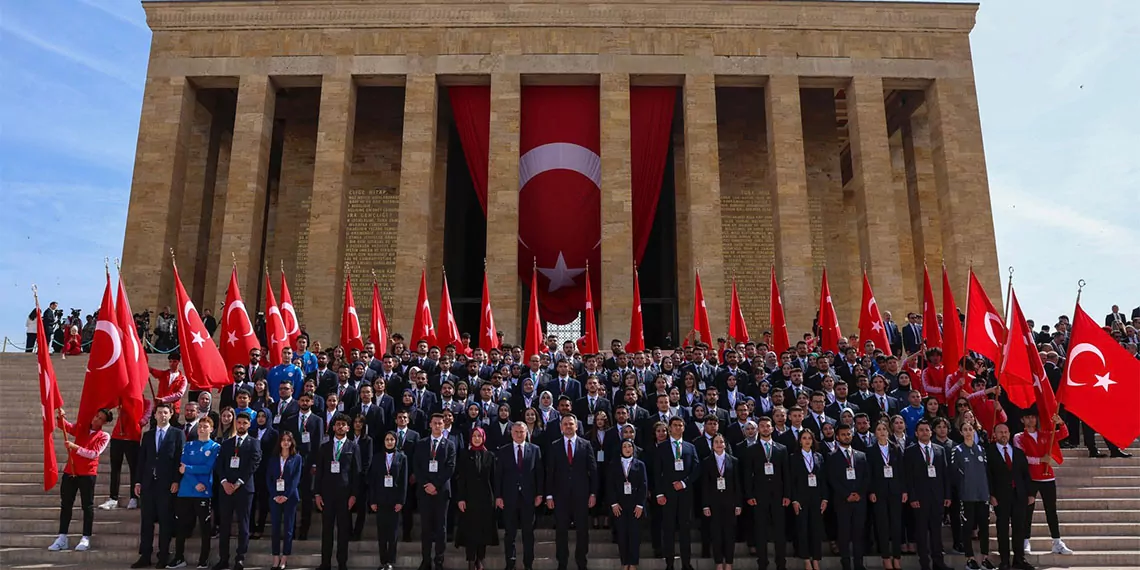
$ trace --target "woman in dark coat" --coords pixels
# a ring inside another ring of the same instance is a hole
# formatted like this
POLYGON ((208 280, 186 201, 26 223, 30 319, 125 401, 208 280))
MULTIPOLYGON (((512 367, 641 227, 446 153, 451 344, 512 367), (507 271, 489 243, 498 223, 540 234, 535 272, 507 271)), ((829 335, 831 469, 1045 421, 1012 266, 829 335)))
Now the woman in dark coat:
POLYGON ((641 518, 643 517, 648 493, 647 469, 645 463, 635 457, 636 447, 631 439, 623 439, 620 446, 620 457, 609 461, 609 470, 606 487, 605 503, 609 505, 613 515, 622 570, 636 570, 639 560, 641 518))
POLYGON ((391 431, 384 435, 382 452, 376 455, 368 473, 368 496, 369 510, 376 515, 378 549, 381 567, 391 568, 396 558, 397 531, 399 518, 407 500, 409 461, 406 455, 397 448, 397 432, 391 431))
POLYGON ((511 442, 511 427, 513 424, 511 418, 511 409, 510 405, 506 403, 502 403, 498 407, 497 417, 487 429, 488 433, 488 438, 485 446, 494 451, 511 442))
POLYGON ((702 515, 710 520, 711 539, 711 552, 717 570, 731 570, 734 558, 736 531, 736 519, 741 513, 742 498, 740 475, 738 460, 726 451, 726 444, 723 434, 717 434, 712 440, 713 454, 702 462, 700 480, 702 504, 702 515))
MULTIPOLYGON (((654 501, 650 501, 649 508, 651 542, 653 549, 654 558, 662 558, 662 530, 663 508, 654 501)), ((664 422, 656 421, 653 426, 653 433, 650 438, 650 442, 639 455, 646 466, 655 464, 655 457, 658 451, 658 445, 666 441, 668 434, 667 428, 664 422)), ((656 488, 655 475, 652 468, 649 472, 649 480, 650 488, 656 488)))
POLYGON ((789 451, 790 458, 791 504, 796 521, 797 555, 804 560, 804 570, 819 570, 824 536, 823 514, 826 509, 828 492, 824 464, 824 456, 815 450, 816 444, 813 431, 806 429, 800 432, 798 449, 789 451))
MULTIPOLYGON (((367 497, 369 480, 367 476, 369 472, 374 453, 374 445, 371 437, 367 432, 367 419, 362 415, 357 415, 352 422, 351 436, 360 449, 361 473, 365 475, 359 478, 359 489, 356 497, 367 497)), ((353 526, 352 541, 359 541, 363 533, 366 515, 368 510, 363 500, 358 500, 351 511, 357 515, 353 526)))
POLYGON ((495 454, 485 447, 486 434, 482 428, 476 428, 471 432, 469 447, 460 453, 457 459, 455 483, 457 506, 460 512, 456 535, 456 547, 465 546, 469 570, 483 570, 487 547, 495 542, 497 537, 497 526, 495 522, 495 505, 492 479, 495 468, 495 454))
POLYGON ((871 483, 869 495, 871 513, 875 524, 876 541, 883 565, 884 570, 901 570, 901 560, 903 541, 904 472, 902 450, 891 442, 888 423, 884 420, 879 422, 875 428, 876 443, 865 451, 871 475, 871 483))
MULTIPOLYGON (((588 427, 587 437, 596 454, 597 470, 599 477, 599 488, 604 490, 608 472, 606 468, 611 458, 607 457, 605 451, 606 447, 605 436, 610 427, 608 414, 603 410, 599 410, 594 416, 594 425, 588 427)), ((609 528, 609 519, 606 515, 611 511, 603 504, 597 504, 590 511, 593 529, 609 528)))

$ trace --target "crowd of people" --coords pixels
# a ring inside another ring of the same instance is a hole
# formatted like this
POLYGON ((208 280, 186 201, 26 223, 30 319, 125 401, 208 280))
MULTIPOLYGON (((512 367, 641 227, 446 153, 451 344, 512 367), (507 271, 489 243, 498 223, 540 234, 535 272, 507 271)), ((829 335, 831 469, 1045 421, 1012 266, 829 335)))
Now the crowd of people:
MULTIPOLYGON (((110 447, 109 498, 100 508, 120 509, 124 462, 129 470, 127 509, 140 509, 139 559, 132 567, 181 568, 187 565, 186 541, 199 529, 198 568, 242 570, 252 538, 272 553, 274 570, 286 568, 294 540, 309 540, 314 508, 321 512, 321 570, 348 567, 348 543, 360 540, 369 518, 375 526, 381 570, 393 568, 398 541, 410 541, 417 513, 423 570, 441 570, 449 541, 462 548, 470 570, 483 570, 488 547, 502 542, 508 570, 533 568, 536 527, 554 526, 558 569, 569 568, 571 532, 578 570, 588 567, 591 529, 608 529, 624 570, 638 567, 643 538, 669 569, 691 570, 694 556, 712 558, 718 569, 731 570, 738 543, 744 543, 761 570, 786 570, 789 548, 807 570, 817 570, 825 549, 841 557, 844 570, 863 570, 865 555, 878 555, 885 570, 899 569, 903 555, 916 553, 921 570, 946 569, 945 551, 965 554, 968 568, 1034 570, 1028 561, 1030 524, 1040 498, 1056 554, 1072 554, 1060 536, 1052 444, 1087 447, 1091 456, 1102 457, 1091 429, 1070 413, 1039 418, 1035 409, 1017 409, 998 386, 991 363, 969 354, 949 368, 938 349, 921 346, 921 323, 913 319, 888 334, 902 356, 842 338, 836 351, 819 350, 810 334, 780 355, 771 350, 770 332, 751 342, 694 343, 672 352, 656 348, 628 353, 616 339, 607 354, 581 354, 574 343, 550 337, 542 351, 526 358, 522 347, 474 348, 467 334, 459 345, 433 346, 424 339, 408 344, 396 333, 386 346, 323 349, 305 334, 270 368, 264 348, 251 351, 248 363, 232 367, 232 384, 216 392, 190 390, 176 351, 169 354, 166 369, 151 368, 159 389, 142 425, 111 424, 116 410, 101 410, 87 427, 72 425, 61 410, 56 421, 72 436, 61 492, 60 533, 49 550, 67 550, 72 505, 78 493, 83 507, 83 534, 76 550, 90 549, 98 457, 110 447), (997 553, 989 551, 990 510, 996 513, 997 553), (943 544, 943 526, 950 527, 951 547, 943 544), (217 539, 218 560, 211 565, 212 540, 217 539), (700 534, 695 553, 691 529, 700 534)), ((1067 344, 1067 317, 1046 337, 1037 337, 1047 377, 1057 387, 1067 344)), ((1105 326, 1129 335, 1123 317, 1114 306, 1105 326)), ((1113 457, 1128 457, 1125 451, 1108 446, 1113 457)))

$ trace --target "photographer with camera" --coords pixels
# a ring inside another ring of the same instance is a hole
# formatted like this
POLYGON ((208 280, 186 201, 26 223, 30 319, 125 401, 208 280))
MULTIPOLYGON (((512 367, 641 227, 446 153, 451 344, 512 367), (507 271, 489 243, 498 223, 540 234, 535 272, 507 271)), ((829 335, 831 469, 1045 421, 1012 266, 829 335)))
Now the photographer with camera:
POLYGON ((159 351, 164 352, 168 352, 174 349, 177 344, 177 322, 175 316, 171 313, 169 305, 165 307, 156 320, 155 331, 155 348, 159 351))
POLYGON ((91 346, 94 336, 98 319, 98 310, 96 310, 94 314, 86 316, 86 323, 81 330, 81 340, 84 352, 90 352, 91 346))
POLYGON ((58 302, 52 301, 44 311, 42 316, 44 330, 47 337, 49 351, 55 352, 55 348, 52 341, 55 340, 56 335, 62 316, 62 310, 58 309, 58 302))

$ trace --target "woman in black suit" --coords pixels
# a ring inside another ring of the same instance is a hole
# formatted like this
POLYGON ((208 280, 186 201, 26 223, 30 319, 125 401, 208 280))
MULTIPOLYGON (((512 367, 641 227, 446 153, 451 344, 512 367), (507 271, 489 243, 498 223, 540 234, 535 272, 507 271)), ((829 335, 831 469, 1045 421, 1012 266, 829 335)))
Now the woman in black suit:
POLYGON ((270 489, 271 531, 271 547, 273 558, 271 570, 284 570, 292 549, 294 523, 297 510, 297 504, 300 500, 299 489, 300 478, 303 467, 301 456, 297 454, 295 442, 290 431, 283 431, 273 452, 262 460, 267 466, 261 483, 270 489))
MULTIPOLYGON (((368 474, 374 453, 373 440, 367 432, 367 417, 358 414, 352 421, 352 437, 360 449, 361 473, 368 474)), ((352 541, 359 541, 363 533, 366 515, 368 511, 363 501, 357 501, 352 510, 357 515, 353 526, 352 541)), ((358 497, 368 497, 368 477, 359 477, 359 484, 358 497)))
POLYGON ((734 558, 736 531, 736 517, 740 515, 742 508, 740 473, 737 459, 726 452, 726 443, 723 434, 717 434, 712 440, 713 454, 701 464, 701 481, 702 514, 710 520, 711 542, 711 552, 717 570, 731 570, 734 558))
POLYGON ((641 522, 648 493, 648 481, 646 464, 634 456, 636 446, 631 439, 623 439, 620 448, 621 458, 609 461, 609 470, 606 487, 606 501, 613 513, 622 570, 635 570, 639 562, 640 532, 641 522))
POLYGON ((822 557, 822 541, 824 537, 824 527, 823 514, 827 507, 827 498, 828 494, 823 455, 815 450, 816 444, 813 431, 805 429, 799 435, 799 449, 790 453, 791 505, 795 516, 798 541, 796 547, 797 555, 804 560, 804 570, 819 570, 819 564, 822 557))
POLYGON ((455 482, 457 486, 455 495, 459 516, 455 540, 457 546, 465 546, 469 570, 483 570, 487 547, 497 541, 497 527, 495 523, 494 476, 496 455, 485 447, 485 431, 477 426, 470 434, 469 448, 457 453, 455 482))
POLYGON ((486 446, 493 451, 495 451, 512 441, 510 429, 513 424, 511 417, 512 411, 510 405, 506 403, 502 403, 498 406, 497 417, 487 428, 487 441, 486 446))
MULTIPOLYGON (((605 434, 610 427, 608 414, 602 410, 598 410, 594 416, 594 424, 587 428, 587 437, 592 447, 596 451, 597 470, 599 477, 599 488, 605 488, 608 472, 606 468, 612 458, 606 456, 605 434)), ((602 504, 596 504, 594 509, 590 510, 593 529, 609 528, 608 509, 602 504)))
MULTIPOLYGON (((653 549, 654 558, 662 558, 662 524, 663 520, 662 507, 654 501, 650 501, 649 508, 651 541, 653 549)), ((658 451, 658 445, 666 441, 668 434, 667 428, 664 422, 656 421, 653 426, 653 433, 649 443, 640 455, 643 457, 643 462, 647 465, 654 465, 656 455, 658 451)), ((655 475, 651 469, 648 473, 650 488, 656 488, 655 475)))
POLYGON ((396 558, 397 530, 400 516, 407 499, 409 461, 405 454, 397 448, 397 435, 395 431, 389 431, 384 436, 382 453, 377 455, 372 463, 368 473, 369 489, 368 501, 370 510, 376 514, 377 538, 381 566, 390 570, 396 558))
POLYGON ((875 427, 876 442, 870 449, 865 450, 871 475, 871 483, 869 495, 871 510, 874 520, 876 539, 884 570, 901 570, 901 563, 903 532, 902 515, 906 497, 904 481, 903 452, 890 441, 890 431, 887 421, 882 420, 875 427))

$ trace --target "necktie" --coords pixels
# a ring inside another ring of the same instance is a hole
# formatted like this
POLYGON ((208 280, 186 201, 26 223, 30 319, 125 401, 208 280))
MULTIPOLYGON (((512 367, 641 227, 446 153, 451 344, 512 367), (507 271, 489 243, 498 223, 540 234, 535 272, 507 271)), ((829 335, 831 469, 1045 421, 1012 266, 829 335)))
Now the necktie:
POLYGON ((368 411, 368 404, 366 404, 362 406, 362 414, 366 416, 368 411))
POLYGON ((517 467, 520 473, 523 471, 523 451, 521 445, 516 445, 516 451, 517 467))
POLYGON ((887 409, 886 400, 884 396, 880 396, 879 401, 880 399, 880 407, 883 412, 887 412, 887 409))
POLYGON ((676 459, 680 459, 682 454, 681 447, 681 443, 679 442, 674 442, 675 452, 675 457, 676 459))
POLYGON ((431 455, 433 459, 435 458, 439 440, 433 438, 432 442, 431 451, 431 455))
POLYGON ((243 436, 239 436, 236 441, 236 445, 235 450, 240 448, 242 445, 244 441, 244 437, 243 436))
POLYGON ((401 430, 399 431, 398 432, 398 446, 401 450, 404 444, 404 432, 405 431, 401 430))
POLYGON ((766 458, 770 458, 771 456, 771 449, 770 442, 765 441, 767 442, 764 442, 764 446, 766 458))
POLYGON ((567 443, 567 456, 568 464, 572 466, 573 460, 573 440, 568 438, 567 443))
POLYGON ((162 443, 164 439, 165 433, 165 429, 159 429, 157 433, 156 442, 156 452, 161 449, 162 443))
POLYGON ((567 388, 567 384, 566 380, 561 380, 561 385, 560 392, 564 394, 566 392, 567 388))
POLYGON ((342 446, 342 442, 339 440, 337 440, 336 443, 334 455, 334 460, 340 461, 339 460, 340 454, 342 446))
POLYGON ((1006 447, 1004 449, 1004 457, 1007 468, 1012 472, 1012 461, 1008 446, 1006 447))

